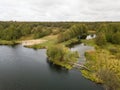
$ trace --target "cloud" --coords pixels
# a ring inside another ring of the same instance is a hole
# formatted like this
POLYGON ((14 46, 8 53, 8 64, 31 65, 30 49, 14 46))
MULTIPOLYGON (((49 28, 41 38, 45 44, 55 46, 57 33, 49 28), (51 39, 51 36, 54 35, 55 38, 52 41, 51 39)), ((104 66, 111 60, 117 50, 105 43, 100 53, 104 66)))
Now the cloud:
POLYGON ((26 21, 120 21, 120 0, 0 0, 0 20, 9 20, 26 21))

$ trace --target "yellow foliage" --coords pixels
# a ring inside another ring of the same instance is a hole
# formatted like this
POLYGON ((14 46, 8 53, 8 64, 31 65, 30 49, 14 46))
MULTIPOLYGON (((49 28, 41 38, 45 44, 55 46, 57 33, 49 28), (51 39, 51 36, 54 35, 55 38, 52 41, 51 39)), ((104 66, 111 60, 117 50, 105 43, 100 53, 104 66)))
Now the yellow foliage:
POLYGON ((103 80, 103 83, 109 86, 112 85, 114 85, 115 88, 120 88, 119 87, 118 83, 120 83, 120 60, 114 57, 117 57, 113 55, 108 51, 104 49, 99 49, 93 52, 94 51, 91 51, 86 52, 86 55, 85 53, 87 60, 86 67, 90 69, 92 71, 90 72, 86 71, 82 71, 83 75, 93 81, 98 82, 96 83, 101 83, 103 80), (112 75, 110 76, 111 80, 110 81, 108 80, 109 78, 104 78, 110 75, 108 74, 110 74, 112 75), (105 75, 103 74, 107 74, 109 75, 105 75), (108 72, 105 72, 106 71, 108 72), (110 73, 109 72, 110 70, 110 73), (115 86, 116 84, 116 87, 115 86))

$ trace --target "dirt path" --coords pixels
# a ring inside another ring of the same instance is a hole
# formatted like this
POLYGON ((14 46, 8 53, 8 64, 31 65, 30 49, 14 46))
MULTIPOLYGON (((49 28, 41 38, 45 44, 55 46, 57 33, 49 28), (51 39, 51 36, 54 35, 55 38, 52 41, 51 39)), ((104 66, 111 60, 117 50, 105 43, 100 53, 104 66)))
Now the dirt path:
POLYGON ((27 40, 21 41, 21 43, 23 46, 27 46, 34 45, 46 42, 48 40, 38 39, 35 39, 31 40, 27 40))

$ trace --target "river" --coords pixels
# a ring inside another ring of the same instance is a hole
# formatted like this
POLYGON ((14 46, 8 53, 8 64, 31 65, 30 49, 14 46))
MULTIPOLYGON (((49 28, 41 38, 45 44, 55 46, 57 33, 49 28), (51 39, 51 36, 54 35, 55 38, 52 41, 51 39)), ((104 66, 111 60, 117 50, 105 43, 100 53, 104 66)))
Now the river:
MULTIPOLYGON (((37 50, 26 48, 20 45, 18 45, 13 47, 9 46, 0 46, 0 90, 104 90, 102 86, 94 83, 84 78, 79 71, 74 69, 69 71, 68 71, 57 66, 55 66, 51 64, 47 61, 46 52, 46 50, 44 49, 37 50)), ((82 52, 82 49, 80 49, 80 46, 77 46, 71 49, 76 49, 82 52)), ((80 59, 80 60, 85 59, 83 55, 82 56, 80 59)), ((86 46, 85 47, 86 49, 86 46)))

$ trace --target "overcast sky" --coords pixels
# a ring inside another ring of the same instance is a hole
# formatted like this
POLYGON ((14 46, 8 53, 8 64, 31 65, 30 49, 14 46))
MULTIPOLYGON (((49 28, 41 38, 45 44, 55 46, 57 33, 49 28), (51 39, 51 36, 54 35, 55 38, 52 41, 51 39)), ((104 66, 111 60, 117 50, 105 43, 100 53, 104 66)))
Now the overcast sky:
POLYGON ((11 20, 22 21, 120 21, 120 0, 0 0, 0 21, 7 21, 11 20))

